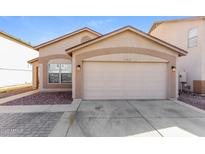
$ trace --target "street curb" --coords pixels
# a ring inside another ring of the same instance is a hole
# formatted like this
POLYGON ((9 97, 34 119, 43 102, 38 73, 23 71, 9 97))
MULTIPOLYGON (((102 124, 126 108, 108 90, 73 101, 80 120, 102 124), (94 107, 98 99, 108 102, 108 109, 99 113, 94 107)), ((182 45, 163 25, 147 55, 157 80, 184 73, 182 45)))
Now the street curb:
POLYGON ((67 104, 63 105, 65 104, 51 105, 18 105, 4 106, 0 106, 0 113, 24 113, 41 112, 75 112, 79 106, 81 100, 72 100, 74 101, 70 104, 67 104))
POLYGON ((74 99, 72 103, 73 104, 75 104, 75 111, 73 107, 73 111, 68 112, 64 112, 64 113, 58 122, 49 135, 49 137, 66 137, 68 133, 69 129, 72 125, 74 121, 73 121, 74 119, 72 118, 74 118, 79 107, 81 102, 81 99, 74 99))
POLYGON ((48 137, 66 137, 67 131, 72 124, 70 121, 70 116, 71 118, 74 113, 72 112, 64 112, 64 113, 59 120, 51 132, 48 137))

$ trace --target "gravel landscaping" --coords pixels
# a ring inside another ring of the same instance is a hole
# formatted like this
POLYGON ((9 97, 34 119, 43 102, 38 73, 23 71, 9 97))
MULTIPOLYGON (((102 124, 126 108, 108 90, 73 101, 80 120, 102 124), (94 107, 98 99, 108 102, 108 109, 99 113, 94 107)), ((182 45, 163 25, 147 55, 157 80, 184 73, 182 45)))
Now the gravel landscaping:
POLYGON ((38 92, 38 93, 18 99, 2 104, 1 105, 1 106, 14 105, 46 105, 63 104, 70 104, 72 101, 72 92, 38 92))
POLYGON ((180 94, 179 98, 177 99, 191 105, 199 108, 205 110, 205 97, 192 94, 180 94))

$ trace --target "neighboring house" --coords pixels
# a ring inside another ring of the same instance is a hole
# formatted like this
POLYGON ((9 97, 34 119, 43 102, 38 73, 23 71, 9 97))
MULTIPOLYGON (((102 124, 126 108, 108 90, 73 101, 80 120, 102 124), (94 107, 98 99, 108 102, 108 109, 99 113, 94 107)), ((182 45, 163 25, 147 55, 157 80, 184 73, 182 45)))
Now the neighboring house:
POLYGON ((175 70, 176 66, 176 61, 178 57, 186 55, 187 52, 179 48, 138 30, 130 26, 127 26, 112 32, 105 35, 102 35, 88 28, 84 28, 74 32, 34 47, 39 51, 39 57, 36 59, 30 60, 29 63, 33 64, 33 74, 34 79, 33 86, 38 88, 38 79, 40 91, 53 91, 72 90, 73 99, 162 99, 177 98, 177 79, 175 70))
POLYGON ((20 40, 15 38, 12 36, 4 32, 0 32, 0 55, 1 53, 0 60, 0 87, 15 85, 29 83, 33 82, 32 81, 32 67, 26 62, 30 59, 38 56, 38 53, 33 49, 31 45, 20 40))
POLYGON ((186 56, 179 58, 178 63, 178 71, 180 75, 180 82, 181 80, 180 86, 184 88, 183 84, 186 84, 186 87, 192 91, 196 93, 205 94, 205 17, 192 17, 190 18, 171 20, 165 21, 155 22, 151 28, 149 33, 154 36, 158 38, 171 43, 187 51, 189 51, 188 52, 187 56, 186 56))

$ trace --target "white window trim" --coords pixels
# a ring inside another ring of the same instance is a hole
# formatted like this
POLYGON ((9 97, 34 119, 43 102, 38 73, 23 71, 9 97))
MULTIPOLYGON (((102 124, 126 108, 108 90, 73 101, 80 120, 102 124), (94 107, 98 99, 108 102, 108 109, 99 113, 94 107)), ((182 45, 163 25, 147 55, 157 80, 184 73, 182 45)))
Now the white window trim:
MULTIPOLYGON (((72 80, 66 83, 62 83, 61 80, 61 66, 60 68, 59 75, 60 73, 59 82, 60 83, 50 83, 49 80, 49 64, 58 64, 60 63, 51 63, 47 64, 47 83, 50 84, 55 84, 53 85, 60 84, 71 84, 72 82, 72 80)), ((67 63, 68 64, 70 64, 71 66, 71 75, 72 77, 72 64, 71 63, 67 63)), ((67 64, 65 63, 61 63, 63 64, 67 64)), ((60 65, 61 65, 61 64, 60 64, 60 65)))
POLYGON ((188 49, 197 47, 198 45, 198 27, 194 27, 188 30, 187 39, 187 47, 188 49), (189 41, 190 39, 194 39, 195 37, 197 39, 197 43, 196 46, 191 46, 190 48, 189 41), (197 31, 197 35, 192 37, 189 37, 190 31, 194 30, 195 28, 197 31))

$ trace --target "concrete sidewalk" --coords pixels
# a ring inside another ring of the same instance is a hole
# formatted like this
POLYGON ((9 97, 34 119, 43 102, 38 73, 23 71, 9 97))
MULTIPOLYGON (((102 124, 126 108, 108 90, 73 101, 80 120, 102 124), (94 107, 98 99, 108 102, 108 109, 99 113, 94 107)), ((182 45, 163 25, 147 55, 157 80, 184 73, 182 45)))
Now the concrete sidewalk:
POLYGON ((34 90, 32 91, 27 92, 19 94, 18 94, 4 98, 0 99, 0 104, 1 104, 11 101, 21 98, 27 96, 34 94, 40 91, 38 90, 34 90))
POLYGON ((56 105, 24 105, 8 106, 0 106, 0 113, 24 113, 41 112, 71 112, 76 111, 80 103, 80 100, 76 100, 74 101, 70 104, 62 105, 64 104, 56 105))

